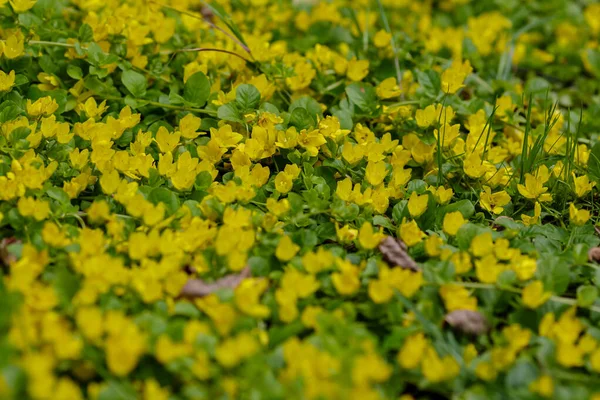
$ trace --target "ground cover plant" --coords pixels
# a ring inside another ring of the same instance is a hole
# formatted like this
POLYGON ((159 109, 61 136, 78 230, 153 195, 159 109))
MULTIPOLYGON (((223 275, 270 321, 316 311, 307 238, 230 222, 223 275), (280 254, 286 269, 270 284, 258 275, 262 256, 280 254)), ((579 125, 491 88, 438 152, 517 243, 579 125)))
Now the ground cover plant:
POLYGON ((457 0, 435 1, 379 0, 290 1, 284 0, 0 0, 0 398, 73 400, 302 399, 600 399, 600 257, 598 220, 600 167, 600 5, 592 1, 554 0, 457 0))

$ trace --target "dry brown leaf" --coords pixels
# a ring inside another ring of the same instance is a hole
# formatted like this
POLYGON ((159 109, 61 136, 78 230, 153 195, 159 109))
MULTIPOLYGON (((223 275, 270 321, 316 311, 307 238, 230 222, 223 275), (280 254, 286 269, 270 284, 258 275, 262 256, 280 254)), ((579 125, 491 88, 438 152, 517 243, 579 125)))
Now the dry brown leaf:
POLYGON ((592 247, 594 248, 590 248, 588 252, 588 257, 589 261, 593 262, 600 263, 600 247, 592 247))
POLYGON ((473 335, 480 335, 485 333, 490 328, 486 317, 477 311, 467 310, 455 310, 445 316, 445 321, 452 327, 462 332, 473 335))
POLYGON ((189 279, 185 286, 183 288, 180 295, 183 297, 189 297, 193 298, 198 297, 203 297, 213 293, 220 289, 227 288, 235 289, 242 281, 250 276, 251 272, 249 267, 246 267, 238 273, 225 276, 213 282, 208 283, 200 279, 189 279))
POLYGON ((380 242, 379 249, 382 254, 385 261, 392 266, 397 266, 401 268, 410 269, 414 271, 418 271, 421 269, 413 259, 407 254, 407 245, 401 240, 388 236, 380 242))
POLYGON ((0 264, 5 265, 3 266, 8 266, 17 260, 15 256, 8 251, 8 246, 12 244, 20 242, 17 238, 5 238, 0 241, 0 264))

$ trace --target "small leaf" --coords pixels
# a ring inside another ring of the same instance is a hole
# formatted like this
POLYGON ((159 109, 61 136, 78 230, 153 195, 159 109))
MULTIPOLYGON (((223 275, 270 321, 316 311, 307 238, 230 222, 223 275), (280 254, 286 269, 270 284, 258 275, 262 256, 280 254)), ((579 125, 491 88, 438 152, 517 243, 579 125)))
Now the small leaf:
POLYGON ((291 112, 289 124, 295 127, 299 130, 311 128, 314 125, 314 121, 307 110, 301 107, 297 107, 291 112))
POLYGON ((452 327, 464 333, 475 335, 481 335, 488 331, 489 327, 487 319, 480 312, 469 310, 455 310, 445 316, 444 320, 452 327))
POLYGON ((122 78, 122 82, 132 95, 139 98, 144 96, 146 93, 147 85, 147 81, 145 77, 141 74, 135 71, 131 70, 123 71, 122 78))
POLYGON ((61 204, 70 204, 70 200, 68 195, 67 194, 63 189, 56 187, 50 187, 46 192, 49 197, 55 200, 56 200, 61 204))
POLYGON ((67 68, 67 74, 72 78, 77 80, 82 79, 83 75, 82 69, 76 65, 70 64, 67 68))
POLYGON ((148 196, 149 201, 156 205, 160 202, 164 203, 169 214, 174 214, 179 208, 179 199, 175 193, 163 187, 159 187, 152 189, 148 196))
POLYGON ((242 84, 237 87, 236 92, 236 100, 237 102, 243 110, 252 110, 257 108, 260 102, 261 97, 260 93, 256 87, 250 84, 242 84))
POLYGON ((368 112, 372 112, 375 108, 377 104, 377 98, 375 90, 371 85, 362 83, 353 83, 348 85, 345 90, 348 97, 352 102, 354 104, 363 111, 368 112))
POLYGON ((93 31, 91 27, 91 26, 86 23, 85 23, 80 26, 78 34, 78 38, 79 42, 84 43, 92 42, 94 37, 93 36, 93 31))
POLYGON ((197 72, 190 77, 189 77, 187 81, 184 86, 184 94, 183 96, 186 101, 195 105, 199 107, 203 106, 206 102, 210 94, 210 84, 206 75, 202 72, 197 72))
POLYGON ((577 292, 577 302, 579 306, 586 307, 591 306, 596 300, 598 296, 598 289, 594 286, 588 285, 578 287, 577 292))
POLYGON ((235 106, 235 102, 230 102, 219 107, 217 113, 218 118, 226 121, 242 123, 244 122, 240 113, 235 106))

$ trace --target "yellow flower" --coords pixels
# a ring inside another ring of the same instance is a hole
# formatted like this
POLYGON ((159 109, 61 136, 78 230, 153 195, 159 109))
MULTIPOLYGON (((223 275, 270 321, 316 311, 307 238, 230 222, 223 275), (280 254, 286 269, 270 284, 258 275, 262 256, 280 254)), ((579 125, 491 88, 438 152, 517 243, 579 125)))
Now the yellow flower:
POLYGON ((408 208, 410 215, 414 218, 418 217, 424 213, 427 209, 427 204, 430 197, 426 194, 420 196, 413 190, 409 199, 408 204, 408 208))
POLYGON ((491 189, 488 185, 483 187, 484 191, 480 195, 480 205, 486 210, 494 214, 500 214, 505 210, 502 208, 512 200, 506 191, 502 191, 498 192, 492 194, 491 189))
POLYGON ((106 100, 102 101, 102 102, 99 106, 96 101, 92 96, 86 100, 86 102, 78 105, 77 112, 84 111, 88 118, 92 118, 99 117, 105 112, 108 107, 106 105, 106 100))
POLYGON ((378 246, 381 240, 386 236, 380 232, 374 231, 372 226, 370 222, 365 222, 360 228, 358 237, 360 245, 365 249, 372 249, 378 246))
POLYGON ((584 362, 583 358, 584 354, 583 350, 577 346, 573 343, 568 342, 559 340, 557 344, 557 348, 556 357, 558 363, 565 367, 571 368, 583 366, 584 362))
POLYGON ((455 253, 451 256, 450 260, 454 265, 456 274, 463 274, 469 272, 472 268, 471 258, 468 252, 461 251, 455 253))
POLYGON ((463 168, 464 172, 470 177, 475 178, 479 178, 483 176, 486 172, 486 168, 485 163, 483 163, 480 157, 476 152, 472 152, 469 156, 464 159, 463 168))
POLYGON ((530 391, 539 395, 545 398, 551 398, 553 394, 554 390, 554 386, 552 377, 546 375, 542 375, 537 379, 529 384, 529 389, 530 391))
POLYGON ((491 362, 486 361, 482 361, 477 364, 475 369, 475 373, 477 377, 485 381, 492 381, 496 379, 498 373, 494 367, 491 362))
POLYGON ((26 106, 27 113, 31 116, 37 116, 41 115, 48 116, 54 113, 58 108, 58 103, 50 96, 40 98, 32 103, 30 99, 27 99, 26 106))
POLYGON ((162 388, 156 380, 152 379, 147 379, 144 384, 144 396, 143 400, 168 400, 170 394, 168 388, 162 388))
POLYGON ((467 60, 463 63, 456 61, 454 61, 451 66, 442 73, 441 80, 441 87, 443 92, 450 94, 455 93, 456 91, 464 86, 463 83, 466 77, 472 72, 472 68, 469 61, 467 60))
POLYGON ((548 180, 550 177, 547 166, 543 165, 537 171, 536 175, 528 174, 530 173, 525 174, 525 185, 519 184, 517 186, 518 190, 524 197, 541 202, 552 201, 552 196, 547 192, 548 188, 543 186, 548 180))
POLYGON ((436 106, 432 104, 423 109, 418 109, 415 114, 415 119, 418 126, 422 128, 426 128, 433 124, 437 124, 438 120, 439 114, 436 110, 436 106))
POLYGON ((521 214, 521 216, 523 223, 527 226, 533 225, 538 223, 539 218, 541 214, 541 204, 537 201, 534 206, 534 214, 533 216, 529 216, 524 214, 521 214))
POLYGON ((118 188, 120 183, 120 179, 119 174, 117 170, 113 170, 103 174, 100 178, 100 184, 104 193, 110 195, 116 192, 118 188))
POLYGON ((511 349, 518 352, 524 348, 529 344, 532 334, 530 330, 522 327, 518 324, 513 324, 506 327, 502 330, 503 335, 509 343, 511 349))
POLYGON ((379 98, 383 99, 387 99, 399 96, 401 93, 400 87, 398 86, 396 78, 391 77, 382 81, 376 88, 376 93, 379 98))
POLYGON ((525 256, 523 256, 516 259, 512 260, 511 267, 521 281, 524 281, 532 278, 536 271, 537 267, 537 263, 535 259, 525 256))
POLYGON ((369 161, 366 168, 366 172, 365 177, 368 182, 373 186, 377 186, 382 183, 385 178, 387 174, 387 166, 385 162, 381 161, 375 162, 369 161))
POLYGON ((347 243, 352 241, 356 239, 358 236, 358 230, 350 228, 350 226, 346 225, 340 228, 336 221, 336 235, 338 240, 343 243, 347 243))
POLYGON ((442 358, 441 359, 433 347, 428 347, 422 362, 422 372, 426 379, 432 382, 440 382, 452 379, 458 375, 460 371, 460 367, 457 361, 451 355, 447 355, 442 358))
POLYGON ((481 234, 474 237, 471 242, 470 246, 470 250, 473 255, 477 257, 482 257, 492 253, 494 249, 494 245, 492 236, 491 232, 486 232, 481 234))
POLYGON ((24 39, 23 35, 20 30, 14 34, 8 37, 4 43, 4 55, 9 59, 13 59, 21 56, 24 52, 24 39))
POLYGON ((391 42, 392 36, 391 34, 384 30, 380 30, 373 36, 373 41, 376 47, 380 48, 384 48, 388 46, 391 42))
POLYGON ((8 91, 14 86, 15 78, 15 72, 16 71, 12 70, 7 75, 4 71, 0 71, 0 91, 8 91))
POLYGON ((296 245, 291 239, 290 236, 285 235, 279 242, 275 252, 277 258, 282 261, 288 261, 292 259, 296 255, 300 249, 300 246, 296 245))
POLYGON ((338 265, 341 272, 336 272, 331 275, 333 284, 337 291, 342 295, 350 295, 355 293, 360 287, 360 282, 359 277, 360 271, 358 267, 345 260, 338 261, 338 265))
POLYGON ((352 382, 358 387, 368 387, 370 382, 384 382, 388 379, 392 372, 392 369, 381 356, 371 350, 355 359, 352 374, 352 382))
POLYGON ((180 134, 179 132, 171 133, 162 125, 158 130, 156 134, 155 140, 158 145, 161 152, 163 153, 172 152, 179 144, 180 134))
POLYGON ((440 255, 441 253, 440 247, 444 244, 444 242, 439 236, 435 235, 432 235, 428 236, 425 242, 425 250, 428 255, 432 257, 436 257, 440 255))
POLYGON ((474 344, 470 343, 464 348, 463 355, 463 357, 465 364, 469 364, 471 361, 477 357, 477 350, 474 344))
POLYGON ((589 210, 579 209, 573 204, 575 203, 571 203, 569 207, 569 214, 570 220, 574 225, 578 225, 579 226, 583 225, 589 220, 591 216, 589 210))
POLYGON ((346 74, 349 79, 356 82, 360 81, 368 75, 369 71, 369 60, 359 60, 353 59, 348 62, 347 70, 346 74))
POLYGON ((36 4, 37 0, 10 0, 10 3, 13 9, 16 13, 22 13, 30 9, 36 4))
POLYGON ((477 298, 471 297, 469 291, 465 287, 453 284, 446 284, 441 286, 439 291, 448 312, 451 312, 457 310, 468 310, 477 311, 477 298))
POLYGON ((399 235, 404 242, 407 246, 411 247, 421 242, 424 237, 425 239, 426 235, 424 232, 423 233, 414 219, 409 222, 403 222, 398 229, 399 235))
POLYGON ((444 216, 443 225, 443 229, 447 234, 451 236, 455 236, 460 228, 467 222, 464 218, 460 211, 456 211, 448 213, 444 216))
POLYGON ((42 230, 42 239, 48 244, 54 247, 63 247, 69 244, 69 239, 65 236, 65 232, 58 227, 55 223, 47 221, 44 225, 44 227, 42 230))
POLYGON ((524 305, 529 308, 533 309, 537 308, 546 302, 550 298, 552 294, 544 290, 544 287, 542 282, 538 280, 532 282, 523 289, 522 296, 522 300, 524 305))
POLYGON ((33 198, 29 197, 21 197, 18 202, 17 205, 19 213, 23 216, 30 216, 35 218, 36 220, 41 221, 45 219, 49 216, 50 212, 50 207, 48 202, 44 200, 37 200, 33 198))
POLYGON ((432 193, 435 199, 438 204, 443 205, 449 202, 451 199, 454 193, 452 188, 447 189, 442 186, 435 188, 432 185, 428 190, 432 193))
POLYGON ((397 356, 398 362, 403 369, 411 369, 415 368, 419 365, 428 346, 428 342, 423 333, 417 333, 406 338, 397 356))
POLYGON ((181 136, 187 139, 194 139, 205 132, 197 132, 201 125, 201 118, 197 117, 190 113, 188 114, 179 121, 179 131, 181 132, 181 136))
POLYGON ((574 191, 576 195, 580 198, 584 196, 592 190, 593 186, 595 186, 595 182, 589 182, 589 178, 586 174, 577 178, 573 172, 573 177, 575 189, 574 191))
POLYGON ((380 279, 370 281, 368 287, 368 292, 369 296, 374 303, 379 304, 386 303, 392 298, 393 294, 393 290, 391 286, 386 282, 380 279))
POLYGON ((260 303, 260 297, 268 287, 268 283, 266 279, 254 278, 249 278, 242 281, 242 282, 235 291, 235 300, 237 308, 243 313, 256 318, 266 318, 271 313, 268 307, 260 303))

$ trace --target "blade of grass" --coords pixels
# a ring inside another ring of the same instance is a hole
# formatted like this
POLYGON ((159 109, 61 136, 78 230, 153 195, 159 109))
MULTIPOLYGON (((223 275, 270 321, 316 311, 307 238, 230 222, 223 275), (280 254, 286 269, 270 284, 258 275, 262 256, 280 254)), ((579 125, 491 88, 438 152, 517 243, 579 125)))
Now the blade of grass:
MULTIPOLYGON (((399 62, 398 53, 393 33, 391 30, 383 5, 381 0, 377 0, 379 8, 381 18, 385 29, 391 36, 391 42, 390 42, 394 56, 394 64, 397 76, 398 85, 402 93, 402 75, 399 62)), ((402 100, 404 97, 403 92, 401 96, 402 100)))

